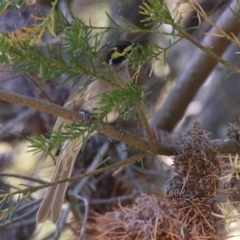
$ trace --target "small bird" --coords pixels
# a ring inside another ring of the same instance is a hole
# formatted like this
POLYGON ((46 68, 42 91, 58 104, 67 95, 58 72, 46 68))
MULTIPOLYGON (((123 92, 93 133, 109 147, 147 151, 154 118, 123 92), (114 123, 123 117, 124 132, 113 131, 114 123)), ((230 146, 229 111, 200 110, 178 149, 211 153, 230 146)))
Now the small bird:
MULTIPOLYGON (((131 51, 131 49, 137 46, 140 42, 134 42, 127 40, 118 40, 118 41, 105 44, 98 50, 97 55, 93 60, 93 68, 95 72, 107 78, 106 74, 109 74, 109 68, 107 72, 106 65, 107 63, 112 70, 116 83, 123 84, 131 81, 131 77, 129 73, 127 63, 128 61, 127 56, 131 51)), ((107 82, 87 76, 83 76, 71 92, 67 101, 65 102, 64 107, 78 112, 82 114, 88 113, 93 114, 95 109, 101 107, 99 101, 101 94, 106 93, 114 89, 113 85, 107 82)), ((55 185, 48 188, 38 211, 36 219, 38 224, 44 222, 48 219, 55 223, 58 221, 68 185, 67 181, 66 183, 55 185)), ((56 166, 52 178, 52 182, 65 178, 71 177, 74 164, 77 156, 83 144, 84 136, 80 135, 77 139, 73 141, 69 140, 65 141, 62 145, 58 156, 56 166)), ((54 127, 53 132, 64 132, 64 126, 74 123, 69 120, 59 117, 56 122, 54 127)), ((114 110, 106 116, 107 121, 110 123, 116 120, 118 114, 114 110)))

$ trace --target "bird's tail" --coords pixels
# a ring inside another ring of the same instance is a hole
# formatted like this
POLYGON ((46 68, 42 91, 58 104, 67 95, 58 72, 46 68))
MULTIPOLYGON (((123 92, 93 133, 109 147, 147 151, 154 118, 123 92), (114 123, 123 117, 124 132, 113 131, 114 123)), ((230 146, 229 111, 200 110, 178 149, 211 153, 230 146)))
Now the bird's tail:
MULTIPOLYGON (((61 210, 64 200, 66 192, 68 186, 68 182, 63 183, 49 187, 46 193, 37 213, 37 218, 36 216, 37 223, 41 223, 46 221, 48 219, 55 223, 57 222, 60 215, 61 210)), ((76 158, 82 146, 83 140, 82 136, 74 141, 66 141, 63 145, 61 149, 60 154, 58 157, 57 163, 51 182, 57 181, 62 179, 71 177, 72 172, 76 158)))

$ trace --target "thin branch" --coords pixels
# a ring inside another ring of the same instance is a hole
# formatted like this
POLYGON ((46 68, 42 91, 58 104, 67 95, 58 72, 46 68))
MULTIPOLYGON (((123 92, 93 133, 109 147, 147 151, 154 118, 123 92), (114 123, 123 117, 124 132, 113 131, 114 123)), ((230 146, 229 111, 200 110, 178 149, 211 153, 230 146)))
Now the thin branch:
POLYGON ((10 173, 2 172, 0 172, 0 176, 9 177, 18 178, 27 180, 35 182, 42 184, 44 184, 48 182, 43 180, 42 180, 38 178, 31 177, 23 175, 10 173))
POLYGON ((46 98, 48 101, 53 102, 53 100, 51 98, 40 84, 39 82, 41 82, 36 80, 35 81, 34 76, 33 78, 30 74, 26 74, 27 76, 31 81, 39 90, 46 98))
MULTIPOLYGON (((188 1, 191 7, 201 16, 211 25, 218 30, 219 33, 227 39, 238 46, 239 46, 239 41, 237 41, 227 33, 224 30, 211 20, 196 0, 190 0, 188 1)), ((232 7, 237 7, 236 6, 235 3, 232 7)), ((231 9, 231 5, 229 8, 231 9)), ((237 8, 233 8, 235 9, 237 8)))
POLYGON ((149 145, 149 147, 153 152, 155 148, 155 145, 149 124, 146 116, 141 106, 137 106, 137 111, 139 116, 141 120, 141 122, 146 132, 147 137, 149 145))
POLYGON ((56 230, 54 234, 54 240, 58 240, 61 236, 62 230, 64 229, 65 225, 70 209, 70 208, 68 205, 67 208, 63 209, 61 212, 61 214, 59 219, 57 223, 56 230))
POLYGON ((69 178, 65 178, 58 181, 53 182, 45 184, 38 186, 31 187, 24 189, 15 191, 10 193, 2 194, 1 193, 1 198, 8 198, 11 196, 18 194, 23 194, 32 193, 45 188, 59 184, 66 182, 73 182, 78 181, 86 177, 94 176, 104 172, 118 168, 123 166, 127 166, 132 164, 147 156, 149 154, 143 153, 139 153, 141 154, 137 154, 123 161, 104 167, 101 168, 90 172, 89 173, 85 173, 69 178))
POLYGON ((226 153, 232 154, 239 153, 240 147, 240 146, 239 142, 231 139, 216 139, 211 141, 215 144, 216 144, 217 147, 219 152, 222 154, 228 154, 226 153))
POLYGON ((47 113, 57 116, 59 116, 68 119, 72 121, 81 121, 83 120, 81 115, 76 112, 69 110, 55 104, 38 99, 14 93, 7 92, 2 90, 0 90, 0 100, 7 101, 7 102, 16 103, 24 106, 33 108, 41 111, 47 113))
MULTIPOLYGON (((3 82, 15 79, 22 77, 22 75, 18 75, 16 76, 12 76, 8 78, 3 78, 5 79, 0 80, 0 82, 3 82)), ((0 72, 4 72, 2 71, 0 71, 0 72)))
MULTIPOLYGON (((55 238, 58 239, 65 225, 66 219, 70 211, 70 202, 72 206, 73 204, 72 210, 74 215, 77 215, 76 218, 77 219, 78 219, 78 212, 76 212, 75 214, 74 210, 76 203, 77 205, 76 201, 79 197, 79 194, 84 186, 87 184, 89 177, 86 177, 80 180, 76 186, 73 191, 68 191, 67 195, 68 195, 69 200, 68 207, 61 212, 60 218, 57 225, 57 229, 55 233, 55 238)), ((96 169, 98 166, 102 156, 105 154, 109 147, 109 143, 107 142, 108 143, 104 143, 102 147, 100 149, 99 154, 96 155, 91 164, 87 169, 86 172, 90 172, 96 169)), ((76 209, 79 211, 80 207, 76 209)))
MULTIPOLYGON (((22 220, 15 223, 11 223, 7 225, 9 226, 4 227, 4 228, 3 232, 7 230, 11 230, 12 232, 14 231, 18 231, 18 230, 23 228, 25 226, 29 226, 30 224, 34 224, 36 223, 36 219, 35 216, 32 215, 31 217, 23 218, 22 220)), ((37 213, 37 208, 36 211, 37 213)))
POLYGON ((1 231, 5 229, 6 229, 6 227, 13 224, 18 222, 22 222, 24 220, 28 217, 30 217, 36 213, 39 207, 39 205, 42 200, 42 198, 40 199, 30 201, 23 205, 18 206, 17 211, 14 215, 14 217, 8 220, 4 221, 2 221, 0 225, 0 229, 1 231))
MULTIPOLYGON (((189 35, 175 23, 174 26, 181 36, 199 48, 195 52, 193 57, 186 66, 186 68, 180 76, 174 88, 170 93, 160 110, 154 118, 151 123, 152 128, 157 126, 162 129, 171 132, 183 116, 188 105, 195 96, 197 92, 206 80, 209 75, 219 62, 234 72, 240 73, 240 69, 239 68, 224 60, 220 57, 231 43, 230 41, 224 38, 219 38, 214 36, 208 35, 204 38, 202 43, 200 43, 189 35)), ((216 24, 224 31, 236 35, 240 32, 240 25, 238 20, 231 11, 227 8, 219 18, 216 24)), ((233 1, 230 6, 231 9, 236 9, 236 1, 233 1)), ((219 32, 213 27, 210 32, 213 35, 219 32)))
POLYGON ((133 200, 134 199, 139 195, 137 191, 134 190, 131 194, 124 195, 120 196, 114 197, 103 199, 94 199, 89 201, 89 205, 94 205, 105 204, 109 204, 117 202, 121 202, 129 200, 133 200))
MULTIPOLYGON (((17 103, 27 107, 31 107, 41 111, 68 119, 72 121, 79 122, 83 121, 82 116, 76 112, 67 109, 52 103, 30 97, 29 97, 14 93, 11 93, 0 90, 0 100, 6 101, 8 102, 17 103)), ((122 135, 118 130, 117 132, 115 127, 108 125, 110 124, 103 123, 101 129, 100 127, 99 132, 108 136, 116 140, 123 141, 131 146, 141 150, 147 153, 153 153, 149 147, 148 141, 145 139, 130 133, 126 132, 122 135)), ((166 145, 158 144, 155 154, 168 155, 173 155, 176 150, 176 147, 170 145, 166 145)), ((156 141, 153 143, 157 144, 156 141)))
MULTIPOLYGON (((178 150, 178 145, 162 144, 155 140, 154 143, 156 146, 155 152, 152 152, 146 139, 128 132, 124 132, 124 136, 114 127, 103 122, 101 129, 100 127, 99 132, 115 140, 122 141, 129 145, 133 147, 141 150, 145 152, 145 153, 162 155, 171 156, 175 154, 178 150)), ((30 97, 25 96, 18 94, 10 93, 0 90, 0 100, 6 101, 8 102, 17 103, 27 107, 31 107, 41 111, 68 119, 72 121, 79 122, 83 120, 81 115, 76 112, 67 109, 52 103, 30 97)), ((236 153, 240 152, 240 146, 236 141, 228 139, 218 139, 220 140, 215 140, 218 147, 218 151, 221 153, 236 153)))
MULTIPOLYGON (((84 173, 70 178, 61 179, 61 180, 45 184, 38 186, 30 187, 22 190, 18 190, 10 193, 2 194, 1 195, 2 199, 5 198, 18 194, 23 194, 32 193, 44 188, 52 186, 66 182, 73 182, 78 181, 86 177, 94 176, 104 172, 118 168, 125 166, 131 165, 132 164, 147 156, 149 154, 144 153, 140 153, 138 154, 133 156, 123 161, 95 170, 92 171, 88 173, 84 173)), ((218 146, 222 146, 222 147, 225 151, 227 148, 227 152, 219 151, 222 153, 230 153, 230 151, 240 152, 240 149, 239 144, 232 140, 221 140, 217 139, 212 141, 218 146)))
POLYGON ((86 230, 87 218, 88 220, 89 205, 88 200, 86 198, 79 195, 76 195, 78 196, 74 196, 76 197, 80 200, 82 200, 84 204, 85 208, 84 208, 85 210, 83 219, 82 224, 82 225, 79 237, 79 238, 77 239, 82 240, 86 239, 86 235, 85 234, 86 230))
MULTIPOLYGON (((16 124, 22 121, 26 118, 31 116, 37 111, 34 109, 27 109, 16 115, 16 117, 10 120, 6 123, 4 124, 0 124, 0 132, 5 132, 3 133, 7 132, 7 133, 14 128, 15 125, 16 127, 16 124)), ((5 134, 1 134, 0 136, 0 140, 2 140, 3 139, 5 134)))
MULTIPOLYGON (((14 219, 12 219, 1 223, 3 224, 0 225, 0 229, 5 229, 5 227, 11 225, 16 222, 16 223, 18 222, 22 222, 20 221, 25 220, 31 216, 35 215, 37 211, 39 207, 38 205, 36 206, 32 206, 30 210, 29 208, 28 211, 27 211, 22 214, 18 216, 15 216, 14 219)), ((14 215, 16 215, 15 213, 14 215)))

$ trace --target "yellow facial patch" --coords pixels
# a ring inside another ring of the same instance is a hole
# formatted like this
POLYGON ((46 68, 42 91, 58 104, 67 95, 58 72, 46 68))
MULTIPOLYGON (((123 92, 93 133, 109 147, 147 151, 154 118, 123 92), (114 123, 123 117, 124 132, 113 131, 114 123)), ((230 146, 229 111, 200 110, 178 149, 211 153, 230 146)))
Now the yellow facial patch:
POLYGON ((131 51, 132 45, 131 45, 127 47, 123 50, 124 51, 120 53, 120 51, 119 53, 116 47, 115 47, 112 49, 116 51, 111 54, 111 59, 116 59, 122 56, 126 55, 126 54, 130 49, 131 51))

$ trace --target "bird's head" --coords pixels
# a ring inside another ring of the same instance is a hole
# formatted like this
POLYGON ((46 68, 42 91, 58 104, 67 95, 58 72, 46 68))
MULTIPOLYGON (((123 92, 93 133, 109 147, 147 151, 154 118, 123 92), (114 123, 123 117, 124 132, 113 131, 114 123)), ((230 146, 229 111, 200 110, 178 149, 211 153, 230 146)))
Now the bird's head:
POLYGON ((107 63, 113 66, 114 68, 123 65, 127 59, 127 55, 131 52, 131 50, 140 44, 142 43, 139 41, 134 42, 127 40, 117 40, 119 41, 111 42, 110 42, 102 46, 98 51, 99 54, 102 59, 107 63))

